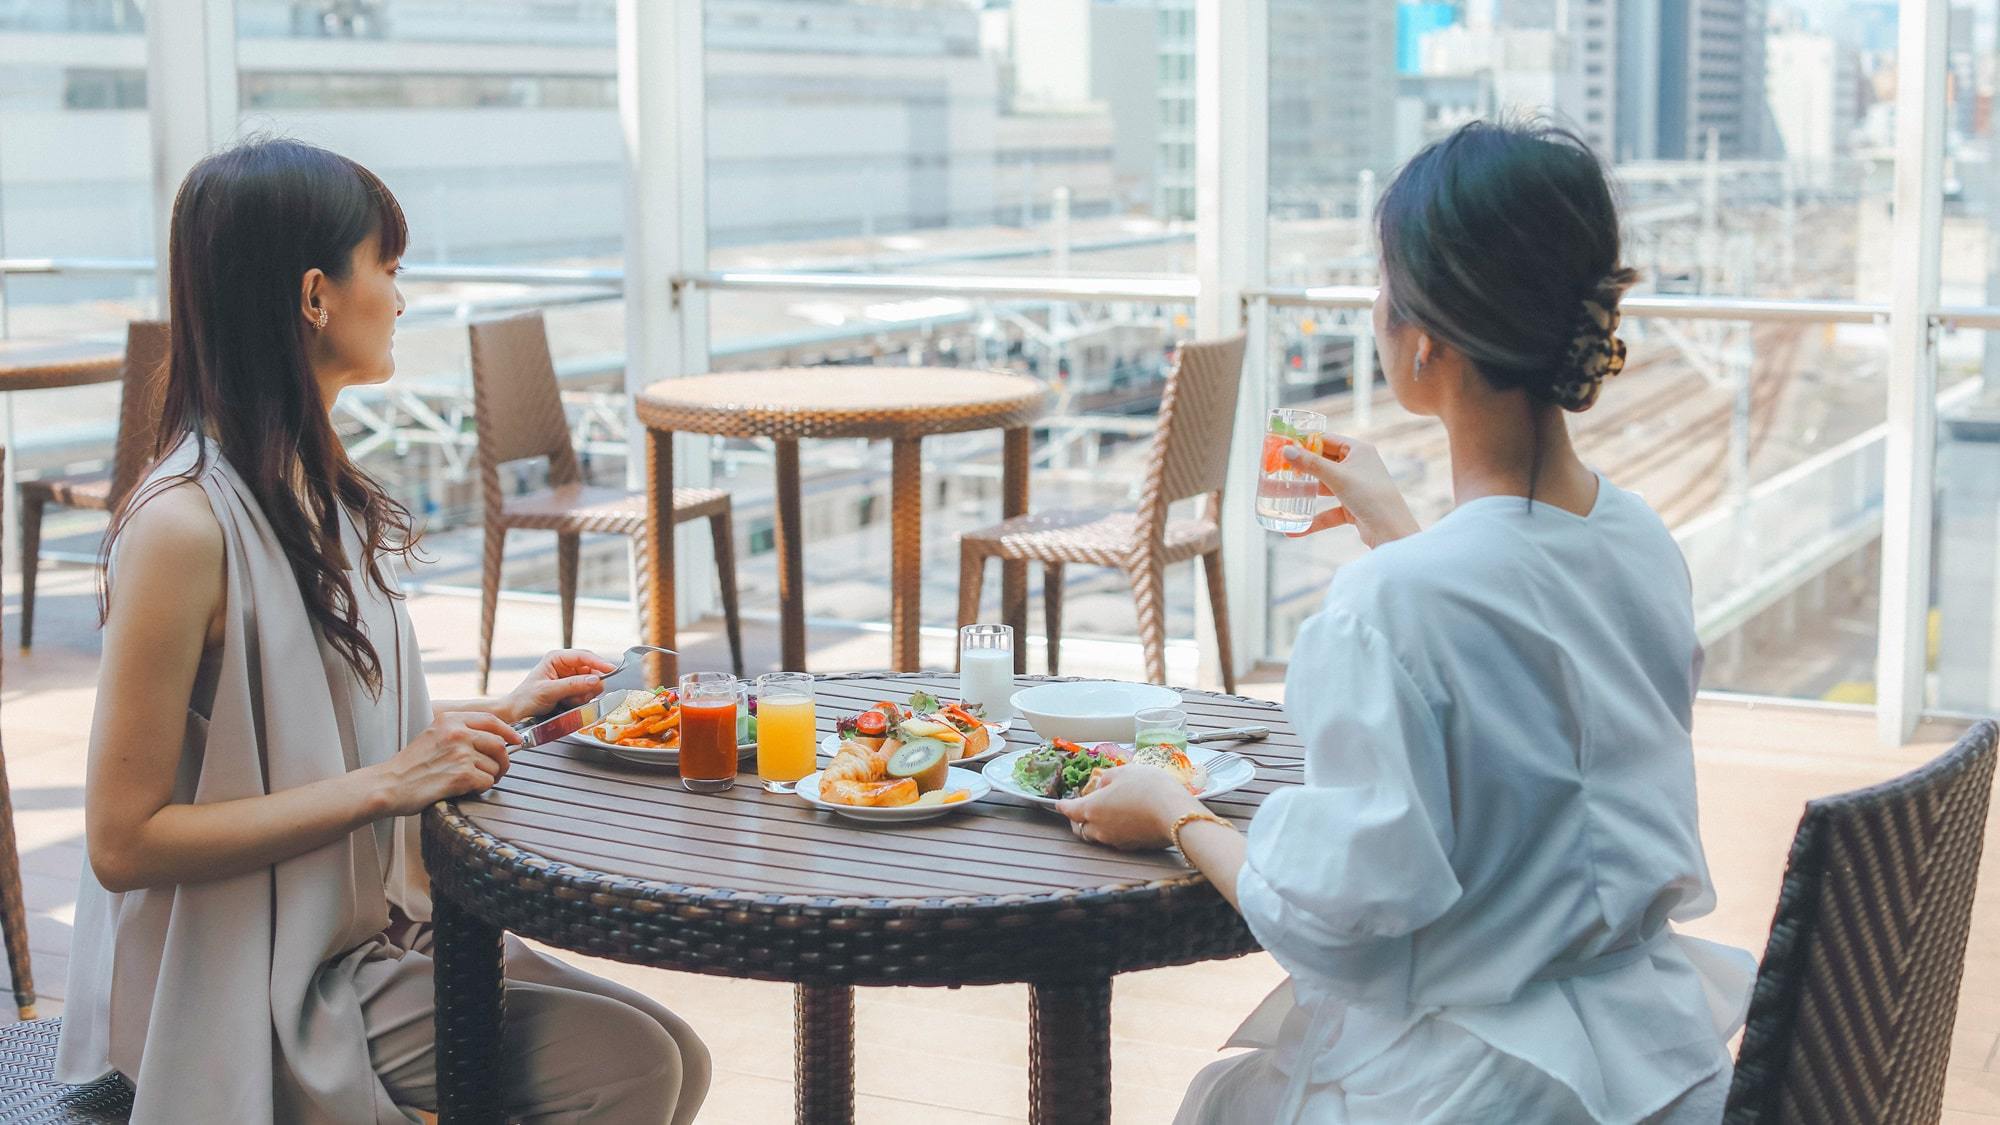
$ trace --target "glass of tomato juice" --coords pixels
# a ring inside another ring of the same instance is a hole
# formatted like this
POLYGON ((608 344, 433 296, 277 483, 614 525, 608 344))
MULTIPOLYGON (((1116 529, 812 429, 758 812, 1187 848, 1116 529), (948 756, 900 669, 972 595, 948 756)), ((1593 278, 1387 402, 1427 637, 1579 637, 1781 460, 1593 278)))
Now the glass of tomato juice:
POLYGON ((681 730, 679 768, 683 788, 692 792, 721 792, 735 784, 738 764, 737 739, 737 715, 744 696, 744 685, 734 676, 723 672, 697 672, 680 677, 681 730))

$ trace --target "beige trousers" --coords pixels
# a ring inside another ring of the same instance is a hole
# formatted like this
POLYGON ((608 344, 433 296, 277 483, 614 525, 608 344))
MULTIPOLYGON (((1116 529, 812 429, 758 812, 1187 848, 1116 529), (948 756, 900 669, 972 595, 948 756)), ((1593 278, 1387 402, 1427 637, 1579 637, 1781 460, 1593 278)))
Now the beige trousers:
MULTIPOLYGON (((688 1024, 651 998, 536 952, 509 934, 505 940, 506 1025, 503 1046, 504 1103, 510 1120, 534 1123, 574 1122, 598 1125, 686 1125, 693 1120, 710 1084, 710 1063, 706 1048, 688 1024)), ((397 1104, 430 1111, 436 1108, 431 931, 423 926, 395 945, 381 938, 381 954, 362 963, 357 978, 374 1069, 397 1104)))

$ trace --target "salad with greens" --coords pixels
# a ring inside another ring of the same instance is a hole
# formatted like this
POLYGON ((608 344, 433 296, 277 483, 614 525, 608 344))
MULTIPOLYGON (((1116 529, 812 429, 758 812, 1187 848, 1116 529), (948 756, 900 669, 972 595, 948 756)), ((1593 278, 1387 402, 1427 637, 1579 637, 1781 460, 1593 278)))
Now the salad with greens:
POLYGON ((1088 748, 1066 740, 1056 739, 1028 752, 1016 761, 1013 773, 1015 783, 1028 792, 1051 798, 1062 799, 1081 795, 1090 781, 1099 771, 1127 764, 1129 751, 1115 743, 1100 743, 1088 748))

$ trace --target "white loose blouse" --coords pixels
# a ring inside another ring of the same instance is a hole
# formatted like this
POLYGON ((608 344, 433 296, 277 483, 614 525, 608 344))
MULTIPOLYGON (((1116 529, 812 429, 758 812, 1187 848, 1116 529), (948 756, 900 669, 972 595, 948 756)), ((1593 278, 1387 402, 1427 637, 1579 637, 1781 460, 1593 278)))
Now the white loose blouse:
MULTIPOLYGON (((1511 496, 1470 500, 1424 532, 1385 545, 1338 570, 1320 611, 1303 625, 1291 658, 1284 706, 1306 745, 1305 784, 1274 793, 1252 821, 1239 895, 1248 926, 1291 976, 1232 1042, 1262 1046, 1289 1088, 1282 1104, 1307 1120, 1343 1120, 1326 1094, 1365 1066, 1425 1067, 1426 1059, 1389 1057, 1435 1042, 1440 1020, 1534 1077, 1515 1086, 1560 1084, 1588 1121, 1642 1121, 1730 1065, 1724 1043, 1741 1021, 1755 964, 1745 952, 1677 935, 1670 924, 1708 914, 1715 899, 1699 838, 1690 729, 1702 658, 1692 619, 1688 568, 1664 525, 1642 500, 1603 479, 1588 516, 1511 496)), ((1518 1120, 1545 1113, 1549 1090, 1521 1088, 1518 1120)), ((1480 1092, 1481 1115, 1505 1111, 1510 1090, 1480 1092)), ((1440 1091, 1461 1078, 1437 1073, 1440 1091)))

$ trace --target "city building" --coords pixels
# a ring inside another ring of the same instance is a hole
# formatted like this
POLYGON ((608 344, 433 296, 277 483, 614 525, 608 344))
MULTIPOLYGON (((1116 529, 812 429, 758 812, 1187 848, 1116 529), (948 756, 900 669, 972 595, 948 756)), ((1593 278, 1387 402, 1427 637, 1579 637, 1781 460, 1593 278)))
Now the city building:
POLYGON ((1616 128, 1617 63, 1616 18, 1612 0, 1476 0, 1466 6, 1464 23, 1427 34, 1419 47, 1419 68, 1424 75, 1447 77, 1486 75, 1491 88, 1485 113, 1542 114, 1571 129, 1601 154, 1612 154, 1616 128))
POLYGON ((1616 113, 1618 49, 1617 0, 1564 0, 1558 7, 1557 26, 1567 34, 1569 50, 1568 61, 1572 82, 1570 94, 1572 123, 1594 150, 1608 158, 1616 151, 1617 117, 1616 113))
POLYGON ((1861 85, 1855 52, 1830 36, 1802 30, 1773 31, 1766 39, 1766 92, 1778 141, 1776 154, 1794 162, 1824 165, 1849 154, 1860 117, 1861 85))
POLYGON ((1397 10, 1397 70, 1400 76, 1421 73, 1421 41, 1428 34, 1459 22, 1461 15, 1459 4, 1427 1, 1399 3, 1397 10))
POLYGON ((1154 86, 1158 108, 1153 212, 1161 218, 1193 219, 1195 211, 1195 131, 1194 90, 1195 0, 1156 0, 1156 75, 1154 86))
POLYGON ((1273 210, 1280 215, 1323 215, 1352 206, 1354 185, 1362 172, 1374 172, 1384 182, 1395 161, 1398 11, 1395 0, 1272 0, 1270 7, 1269 181, 1273 210))
POLYGON ((1102 115, 1109 130, 1114 193, 1119 210, 1143 209, 1151 204, 1160 126, 1160 100, 1153 81, 1158 58, 1154 4, 1104 0, 1016 0, 1010 8, 988 10, 987 17, 1004 27, 1007 101, 1013 112, 1031 119, 1052 114, 1075 116, 1089 111, 1102 115))
POLYGON ((1657 148, 1649 155, 1667 159, 1692 159, 1704 155, 1710 135, 1715 137, 1719 153, 1726 158, 1755 158, 1765 155, 1766 120, 1763 0, 1659 0, 1659 80, 1657 94, 1657 148))

